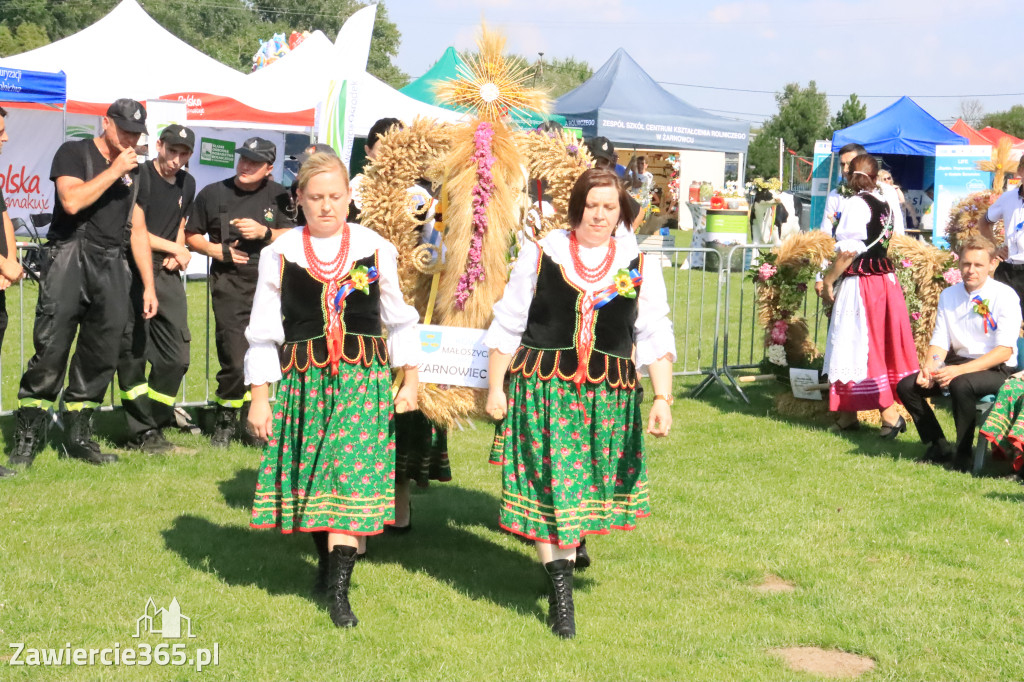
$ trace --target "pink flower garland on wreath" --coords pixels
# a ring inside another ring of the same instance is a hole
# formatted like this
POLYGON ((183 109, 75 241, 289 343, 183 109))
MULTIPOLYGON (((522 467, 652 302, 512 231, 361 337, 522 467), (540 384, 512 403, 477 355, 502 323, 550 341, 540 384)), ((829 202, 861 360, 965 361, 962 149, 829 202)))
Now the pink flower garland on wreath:
POLYGON ((484 234, 488 227, 486 211, 494 189, 492 169, 495 159, 492 153, 492 142, 494 131, 490 123, 481 121, 476 130, 474 136, 475 151, 474 155, 477 165, 477 183, 473 190, 473 217, 472 222, 474 229, 469 251, 466 270, 459 280, 456 291, 456 306, 459 311, 463 309, 477 282, 484 280, 485 275, 482 263, 482 250, 484 234))

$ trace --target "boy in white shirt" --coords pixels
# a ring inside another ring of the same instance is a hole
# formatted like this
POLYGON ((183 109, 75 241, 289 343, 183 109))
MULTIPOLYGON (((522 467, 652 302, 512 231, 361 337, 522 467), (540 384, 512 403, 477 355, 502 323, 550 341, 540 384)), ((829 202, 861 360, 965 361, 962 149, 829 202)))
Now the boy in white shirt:
POLYGON ((897 393, 913 419, 922 442, 929 444, 925 459, 939 462, 948 461, 955 453, 957 467, 965 470, 971 454, 976 424, 975 404, 979 398, 996 392, 1017 366, 1017 345, 1022 319, 1019 298, 1012 288, 989 277, 997 264, 995 244, 982 237, 974 236, 961 245, 959 266, 963 281, 950 287, 940 295, 935 328, 924 366, 920 372, 909 375, 898 383, 897 393), (946 388, 953 399, 953 414, 957 432, 955 452, 952 453, 933 411, 924 398, 938 394, 946 388))

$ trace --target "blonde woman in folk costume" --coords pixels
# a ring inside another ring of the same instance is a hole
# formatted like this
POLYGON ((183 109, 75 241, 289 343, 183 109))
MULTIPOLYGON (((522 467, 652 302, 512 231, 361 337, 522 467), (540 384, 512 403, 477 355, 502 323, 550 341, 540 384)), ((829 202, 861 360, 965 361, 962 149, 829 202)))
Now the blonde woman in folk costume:
POLYGON ((251 429, 267 442, 259 469, 251 525, 258 528, 277 528, 284 532, 328 532, 329 562, 320 570, 329 569, 329 610, 333 622, 341 628, 358 624, 348 601, 349 585, 359 549, 367 536, 379 534, 394 521, 394 413, 416 409, 419 347, 415 336, 416 310, 404 302, 398 285, 397 252, 392 244, 367 228, 346 222, 350 193, 346 169, 337 157, 320 153, 312 155, 299 171, 297 198, 305 213, 307 225, 288 232, 262 251, 253 313, 246 334, 250 346, 245 358, 246 382, 252 385, 251 429), (391 365, 404 367, 404 382, 392 403, 391 365), (280 381, 273 409, 268 400, 271 381, 280 381))
POLYGON ((572 588, 577 549, 586 535, 636 527, 636 519, 650 514, 641 409, 642 391, 636 368, 647 369, 655 395, 648 420, 648 434, 665 437, 671 425, 671 374, 675 343, 659 260, 646 263, 628 226, 634 218, 628 196, 611 170, 592 169, 584 172, 572 190, 567 213, 571 231, 554 230, 538 242, 525 241, 484 341, 491 350, 487 412, 500 420, 491 462, 502 467, 502 497, 500 521, 503 528, 535 542, 538 556, 551 581, 549 624, 554 633, 566 639, 576 635, 572 588))

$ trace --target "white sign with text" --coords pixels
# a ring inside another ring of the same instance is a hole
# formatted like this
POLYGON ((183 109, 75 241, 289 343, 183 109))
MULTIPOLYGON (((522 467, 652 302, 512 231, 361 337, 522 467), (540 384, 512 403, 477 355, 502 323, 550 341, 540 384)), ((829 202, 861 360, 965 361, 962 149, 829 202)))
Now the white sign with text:
POLYGON ((417 325, 422 354, 418 377, 421 382, 445 385, 452 385, 484 389, 488 388, 488 357, 489 351, 483 344, 482 340, 486 330, 479 329, 430 325, 417 325))

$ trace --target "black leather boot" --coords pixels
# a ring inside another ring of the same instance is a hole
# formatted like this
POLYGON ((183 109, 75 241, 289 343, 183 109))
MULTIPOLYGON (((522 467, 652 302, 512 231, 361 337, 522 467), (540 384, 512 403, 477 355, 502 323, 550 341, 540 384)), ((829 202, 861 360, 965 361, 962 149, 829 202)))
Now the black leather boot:
POLYGON ((324 531, 313 531, 312 537, 318 556, 318 564, 316 577, 312 591, 315 596, 324 596, 327 594, 329 577, 329 567, 328 532, 324 531))
POLYGON ((79 411, 72 411, 63 413, 64 439, 64 456, 77 459, 98 465, 117 462, 118 458, 114 454, 102 452, 99 445, 92 437, 92 425, 93 409, 84 409, 79 411))
POLYGON ((9 463, 13 466, 21 466, 30 467, 36 456, 42 449, 45 443, 45 430, 47 419, 47 411, 37 407, 22 407, 15 411, 16 421, 16 441, 15 446, 9 457, 9 463))
POLYGON ((352 574, 357 558, 357 548, 348 546, 336 546, 329 554, 329 579, 330 583, 329 608, 329 613, 334 624, 339 627, 355 627, 358 623, 358 619, 352 611, 349 601, 348 596, 352 574))
POLYGON ((230 445, 230 441, 234 436, 237 423, 237 418, 238 408, 220 407, 218 408, 214 430, 211 439, 211 446, 218 448, 226 448, 230 445))
POLYGON ((585 539, 581 539, 579 546, 576 549, 575 570, 581 571, 590 567, 592 562, 588 552, 585 539))
POLYGON ((553 633, 562 638, 569 639, 574 637, 576 633, 575 626, 573 597, 572 599, 574 561, 564 559, 545 563, 544 568, 552 582, 552 590, 549 596, 549 608, 548 623, 553 633))

